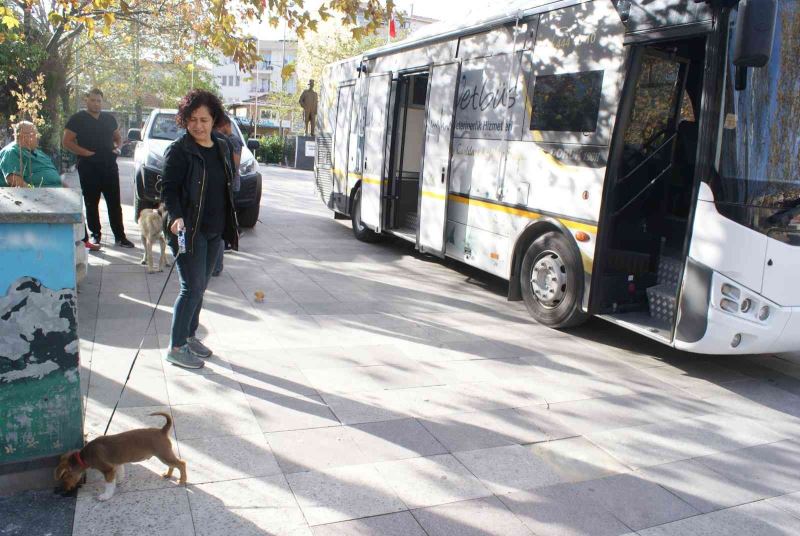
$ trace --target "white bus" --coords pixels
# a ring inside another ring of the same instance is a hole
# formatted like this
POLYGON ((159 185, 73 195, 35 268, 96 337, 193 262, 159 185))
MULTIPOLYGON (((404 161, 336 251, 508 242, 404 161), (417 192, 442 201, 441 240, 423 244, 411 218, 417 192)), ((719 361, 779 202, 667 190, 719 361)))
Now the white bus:
POLYGON ((410 38, 325 67, 318 118, 315 181, 323 201, 340 217, 351 217, 356 238, 368 242, 390 234, 414 243, 421 252, 453 258, 509 280, 509 300, 523 299, 535 320, 553 327, 570 327, 593 314, 683 350, 713 354, 784 352, 800 348, 800 0, 517 0, 468 20, 431 25, 410 38))

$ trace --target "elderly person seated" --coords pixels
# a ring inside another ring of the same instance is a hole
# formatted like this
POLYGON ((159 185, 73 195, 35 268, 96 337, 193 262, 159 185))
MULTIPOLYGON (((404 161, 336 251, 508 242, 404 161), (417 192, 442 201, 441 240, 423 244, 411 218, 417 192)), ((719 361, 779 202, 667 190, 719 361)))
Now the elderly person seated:
POLYGON ((0 151, 0 187, 10 186, 15 187, 59 187, 63 185, 61 177, 53 162, 45 153, 38 149, 39 136, 37 128, 32 122, 22 121, 14 125, 14 141, 0 151))
MULTIPOLYGON (((66 186, 51 158, 38 148, 39 136, 38 130, 33 123, 26 121, 20 121, 13 126, 14 141, 0 150, 0 187, 59 187, 66 186)), ((92 251, 100 250, 100 247, 90 243, 85 231, 84 243, 85 247, 92 251)))

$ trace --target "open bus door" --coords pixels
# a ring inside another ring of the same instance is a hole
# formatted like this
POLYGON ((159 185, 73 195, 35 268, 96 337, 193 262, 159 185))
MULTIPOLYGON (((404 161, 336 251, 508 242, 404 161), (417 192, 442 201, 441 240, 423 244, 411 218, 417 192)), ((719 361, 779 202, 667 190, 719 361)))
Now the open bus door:
POLYGON ((450 169, 450 156, 452 141, 455 104, 460 68, 459 61, 431 66, 429 82, 421 184, 419 198, 419 225, 417 239, 417 246, 420 251, 444 257, 447 199, 450 169))
POLYGON ((381 200, 385 175, 385 167, 386 144, 390 94, 392 81, 392 73, 371 75, 368 80, 363 169, 360 217, 363 224, 376 232, 381 232, 381 200))

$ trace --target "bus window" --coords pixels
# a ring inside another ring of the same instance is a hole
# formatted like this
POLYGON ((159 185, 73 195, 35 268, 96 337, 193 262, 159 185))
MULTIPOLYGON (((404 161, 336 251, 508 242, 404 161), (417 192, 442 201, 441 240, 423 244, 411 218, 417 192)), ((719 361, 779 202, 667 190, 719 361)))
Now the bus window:
MULTIPOLYGON (((719 150, 717 157, 716 172, 710 183, 718 211, 733 221, 788 244, 800 245, 800 107, 798 103, 797 90, 800 74, 800 2, 783 1, 778 4, 779 11, 772 55, 768 67, 750 70, 748 83, 745 91, 735 91, 733 81, 732 51, 729 50, 719 150)), ((735 11, 730 26, 731 43, 735 27, 735 11)))
MULTIPOLYGON (((680 63, 662 56, 648 55, 643 60, 642 70, 636 86, 634 105, 629 125, 625 133, 624 142, 625 146, 621 176, 633 169, 654 152, 658 151, 665 140, 668 139, 674 126, 674 112, 678 93, 675 89, 679 79, 680 63)), ((665 151, 664 157, 668 159, 671 155, 665 151)))
POLYGON ((536 130, 571 132, 596 132, 604 70, 552 75, 535 76, 530 130, 536 130))

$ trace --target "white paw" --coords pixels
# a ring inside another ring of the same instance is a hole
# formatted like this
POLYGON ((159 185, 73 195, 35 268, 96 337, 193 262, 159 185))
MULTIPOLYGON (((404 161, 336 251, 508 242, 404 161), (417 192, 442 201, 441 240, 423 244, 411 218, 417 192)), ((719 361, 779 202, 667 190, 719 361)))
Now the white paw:
POLYGON ((102 502, 109 500, 113 495, 113 494, 103 493, 99 495, 98 494, 97 499, 102 502))

